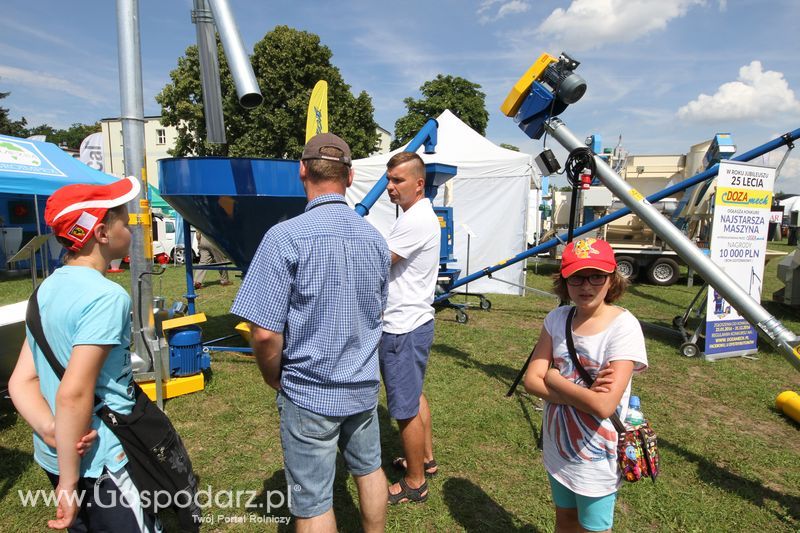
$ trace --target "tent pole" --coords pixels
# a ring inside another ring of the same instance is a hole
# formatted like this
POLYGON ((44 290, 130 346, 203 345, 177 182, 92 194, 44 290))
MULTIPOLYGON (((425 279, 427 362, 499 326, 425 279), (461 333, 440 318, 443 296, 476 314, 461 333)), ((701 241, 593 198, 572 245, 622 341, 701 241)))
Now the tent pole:
MULTIPOLYGON (((40 256, 42 263, 43 279, 47 277, 49 273, 49 248, 45 242, 39 249, 40 256)), ((41 235, 40 215, 38 203, 38 196, 34 193, 34 202, 37 236, 41 235)), ((35 259, 35 251, 32 255, 31 269, 34 274, 34 290, 36 286, 35 277, 36 264, 35 259)))

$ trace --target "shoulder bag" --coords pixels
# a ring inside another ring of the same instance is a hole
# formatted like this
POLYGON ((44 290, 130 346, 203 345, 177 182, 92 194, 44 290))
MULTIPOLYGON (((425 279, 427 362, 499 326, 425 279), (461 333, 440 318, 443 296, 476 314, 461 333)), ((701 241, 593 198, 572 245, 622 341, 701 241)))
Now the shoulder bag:
MULTIPOLYGON (((647 421, 640 425, 633 428, 626 428, 615 411, 609 418, 618 433, 617 454, 617 463, 624 479, 629 482, 635 482, 645 477, 650 477, 654 483, 659 473, 659 457, 656 434, 647 421)), ((580 363, 574 345, 572 333, 572 321, 576 311, 574 305, 570 310, 566 321, 565 336, 569 353, 575 367, 588 388, 592 386, 594 380, 580 363)))

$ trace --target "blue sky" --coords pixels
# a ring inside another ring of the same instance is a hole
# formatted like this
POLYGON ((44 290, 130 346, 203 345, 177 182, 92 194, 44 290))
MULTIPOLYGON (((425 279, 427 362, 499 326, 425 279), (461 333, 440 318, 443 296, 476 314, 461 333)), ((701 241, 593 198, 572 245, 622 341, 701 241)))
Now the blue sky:
MULTIPOLYGON (((800 126, 800 58, 794 49, 800 6, 796 0, 475 0, 405 1, 400 9, 384 2, 353 1, 337 2, 261 0, 229 0, 247 49, 276 25, 283 24, 318 34, 333 53, 333 61, 355 93, 365 89, 373 99, 376 121, 390 132, 405 110, 402 99, 419 96, 418 86, 440 73, 461 76, 482 85, 490 115, 487 135, 493 142, 515 144, 528 153, 539 153, 542 143, 528 139, 498 107, 515 81, 543 51, 556 55, 564 49, 582 63, 578 71, 589 83, 586 96, 561 116, 578 137, 599 133, 607 146, 614 147, 620 134, 628 152, 642 154, 682 153, 717 132, 731 132, 741 152, 800 126)), ((11 110, 12 118, 26 117, 30 125, 45 123, 58 127, 119 115, 119 97, 115 1, 89 0, 80 2, 4 0, 0 28, 0 91, 13 93, 1 103, 11 110)), ((153 97, 168 80, 178 58, 195 39, 195 29, 190 20, 191 0, 139 1, 145 114, 156 115, 161 112, 153 97)), ((776 188, 800 193, 800 155, 791 155, 776 188)))

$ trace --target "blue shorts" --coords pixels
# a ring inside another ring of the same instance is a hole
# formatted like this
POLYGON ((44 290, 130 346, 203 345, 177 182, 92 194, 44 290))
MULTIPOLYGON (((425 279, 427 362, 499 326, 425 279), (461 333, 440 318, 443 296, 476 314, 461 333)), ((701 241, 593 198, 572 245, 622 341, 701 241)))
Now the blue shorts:
POLYGON ((277 396, 277 406, 280 416, 280 430, 284 459, 285 473, 290 495, 289 500, 289 510, 296 517, 309 518, 321 515, 331 508, 335 473, 337 448, 340 450, 351 474, 361 476, 374 472, 381 467, 381 454, 379 424, 376 407, 368 411, 344 417, 335 417, 320 415, 295 405, 280 391, 277 396))
POLYGON ((393 334, 385 332, 382 335, 379 350, 380 369, 386 389, 388 410, 391 417, 397 420, 403 420, 410 419, 416 416, 419 410, 419 399, 422 393, 423 382, 430 351, 434 336, 434 320, 430 321, 405 334, 393 334))
POLYGON ((610 530, 613 525, 614 509, 616 497, 616 492, 608 495, 597 497, 584 496, 577 494, 562 484, 548 473, 554 503, 557 507, 567 509, 577 509, 579 524, 588 531, 601 531, 610 530))

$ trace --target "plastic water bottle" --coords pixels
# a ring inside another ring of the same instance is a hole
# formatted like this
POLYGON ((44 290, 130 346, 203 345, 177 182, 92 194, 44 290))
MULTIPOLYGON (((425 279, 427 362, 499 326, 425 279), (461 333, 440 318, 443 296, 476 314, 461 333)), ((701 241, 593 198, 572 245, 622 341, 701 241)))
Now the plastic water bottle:
POLYGON ((644 417, 641 410, 640 399, 638 396, 631 395, 629 399, 629 406, 625 421, 626 426, 633 428, 644 423, 644 417))

